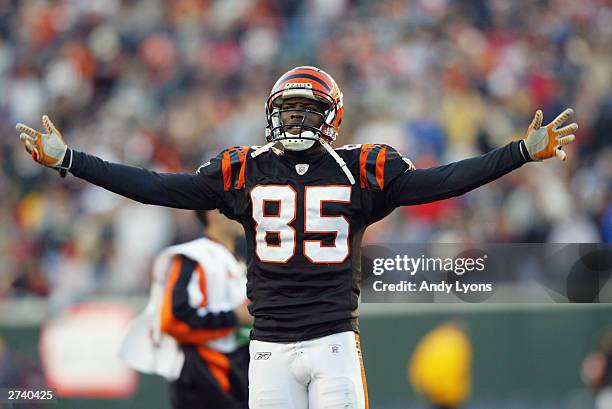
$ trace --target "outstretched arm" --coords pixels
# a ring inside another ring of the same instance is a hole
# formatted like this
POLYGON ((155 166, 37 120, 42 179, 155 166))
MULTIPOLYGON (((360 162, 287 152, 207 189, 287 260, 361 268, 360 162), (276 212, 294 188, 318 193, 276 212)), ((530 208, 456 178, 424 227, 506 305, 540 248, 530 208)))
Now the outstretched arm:
POLYGON ((213 210, 220 207, 219 199, 214 188, 215 180, 209 180, 203 174, 173 173, 160 173, 145 169, 116 163, 107 162, 95 156, 76 151, 71 150, 67 153, 72 155, 72 164, 69 171, 76 176, 113 192, 142 203, 185 209, 213 210))
POLYGON ((393 207, 427 203, 460 195, 492 181, 519 167, 531 159, 520 151, 525 149, 522 141, 511 143, 501 148, 496 149, 482 156, 471 158, 445 165, 431 168, 410 170, 395 179, 387 189, 387 199, 393 207))
POLYGON ((113 192, 142 203, 179 208, 208 210, 222 207, 222 201, 219 192, 222 182, 215 177, 212 164, 206 171, 194 174, 180 173, 159 173, 141 168, 108 162, 95 156, 69 149, 64 142, 61 134, 47 116, 43 116, 43 123, 46 133, 42 133, 22 124, 17 124, 17 130, 21 132, 20 138, 33 159, 43 165, 56 169, 63 176, 69 171, 76 176, 113 192))
POLYGON ((388 188, 386 198, 390 205, 394 207, 427 203, 460 195, 492 181, 508 173, 529 161, 541 161, 555 156, 562 160, 566 160, 566 154, 560 148, 570 143, 575 139, 573 133, 578 127, 576 123, 557 129, 574 111, 567 109, 547 126, 542 127, 542 112, 538 110, 523 140, 511 143, 481 156, 463 160, 446 165, 427 169, 409 170, 395 179, 388 188))

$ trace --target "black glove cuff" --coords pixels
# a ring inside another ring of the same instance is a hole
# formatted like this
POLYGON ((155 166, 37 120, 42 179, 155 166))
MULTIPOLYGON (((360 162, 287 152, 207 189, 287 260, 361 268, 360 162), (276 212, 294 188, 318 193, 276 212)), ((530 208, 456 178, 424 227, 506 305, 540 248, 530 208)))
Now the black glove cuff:
POLYGON ((519 148, 522 155, 525 160, 525 162, 532 162, 533 160, 530 155, 525 144, 524 140, 520 140, 519 143, 519 148))
POLYGON ((56 167, 59 173, 62 178, 66 177, 67 173, 70 169, 72 165, 73 155, 73 151, 69 148, 67 148, 62 162, 59 167, 56 167))

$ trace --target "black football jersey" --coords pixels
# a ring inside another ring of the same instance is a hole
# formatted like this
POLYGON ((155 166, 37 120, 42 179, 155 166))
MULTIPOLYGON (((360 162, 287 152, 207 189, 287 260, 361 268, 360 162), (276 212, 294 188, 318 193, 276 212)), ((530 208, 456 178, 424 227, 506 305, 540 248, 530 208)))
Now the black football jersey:
POLYGON ((222 177, 222 193, 219 207, 224 214, 242 224, 246 233, 248 274, 247 295, 251 302, 250 310, 255 319, 253 339, 270 341, 290 341, 310 339, 342 331, 357 330, 357 308, 360 289, 360 255, 361 239, 367 226, 383 217, 391 211, 382 194, 385 185, 408 170, 409 166, 393 148, 383 145, 352 145, 335 150, 344 159, 357 182, 352 186, 333 157, 324 151, 312 158, 286 154, 277 149, 272 149, 253 159, 250 154, 254 148, 242 147, 231 147, 198 171, 205 178, 222 177))
POLYGON ((366 227, 386 216, 397 206, 431 202, 461 194, 491 181, 527 162, 524 145, 520 140, 480 156, 429 169, 412 169, 410 162, 390 146, 375 144, 351 145, 336 149, 356 179, 353 186, 332 156, 325 152, 314 156, 287 155, 274 148, 254 158, 250 155, 255 148, 243 147, 229 148, 199 168, 195 174, 166 174, 104 161, 94 156, 72 150, 73 161, 70 173, 117 193, 144 203, 189 209, 219 209, 228 217, 242 223, 246 234, 248 274, 247 295, 251 301, 249 309, 255 318, 252 339, 275 342, 287 342, 305 340, 349 330, 357 331, 357 307, 360 290, 360 242, 366 227))

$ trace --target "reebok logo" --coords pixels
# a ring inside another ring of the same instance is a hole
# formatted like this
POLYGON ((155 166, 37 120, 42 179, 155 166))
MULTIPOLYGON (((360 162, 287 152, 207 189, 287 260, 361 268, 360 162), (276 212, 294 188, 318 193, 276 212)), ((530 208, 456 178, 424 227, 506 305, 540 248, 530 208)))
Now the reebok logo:
POLYGON ((254 360, 267 360, 271 356, 271 352, 256 352, 254 356, 254 360))

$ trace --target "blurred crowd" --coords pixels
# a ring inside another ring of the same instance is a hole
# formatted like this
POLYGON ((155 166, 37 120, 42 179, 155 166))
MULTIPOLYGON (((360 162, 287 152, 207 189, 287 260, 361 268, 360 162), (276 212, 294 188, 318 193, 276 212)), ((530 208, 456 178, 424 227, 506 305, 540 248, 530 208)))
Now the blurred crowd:
POLYGON ((543 165, 529 164, 494 183, 462 197, 432 204, 400 209, 368 231, 366 242, 470 241, 475 242, 612 242, 612 144, 612 9, 606 0, 557 0, 518 2, 507 0, 302 0, 21 0, 0 0, 0 264, 0 297, 32 294, 48 298, 57 309, 94 292, 140 291, 148 289, 151 259, 161 247, 199 235, 189 212, 140 205, 69 176, 63 181, 54 171, 40 167, 26 154, 13 127, 17 121, 40 127, 41 114, 49 114, 70 146, 112 160, 162 171, 192 171, 227 146, 263 144, 265 122, 264 103, 274 81, 295 65, 316 65, 331 73, 339 84, 345 96, 345 118, 338 143, 388 143, 423 168, 480 154, 522 137, 536 109, 543 109, 546 124, 566 107, 573 107, 580 127, 566 163, 552 160, 543 165))

